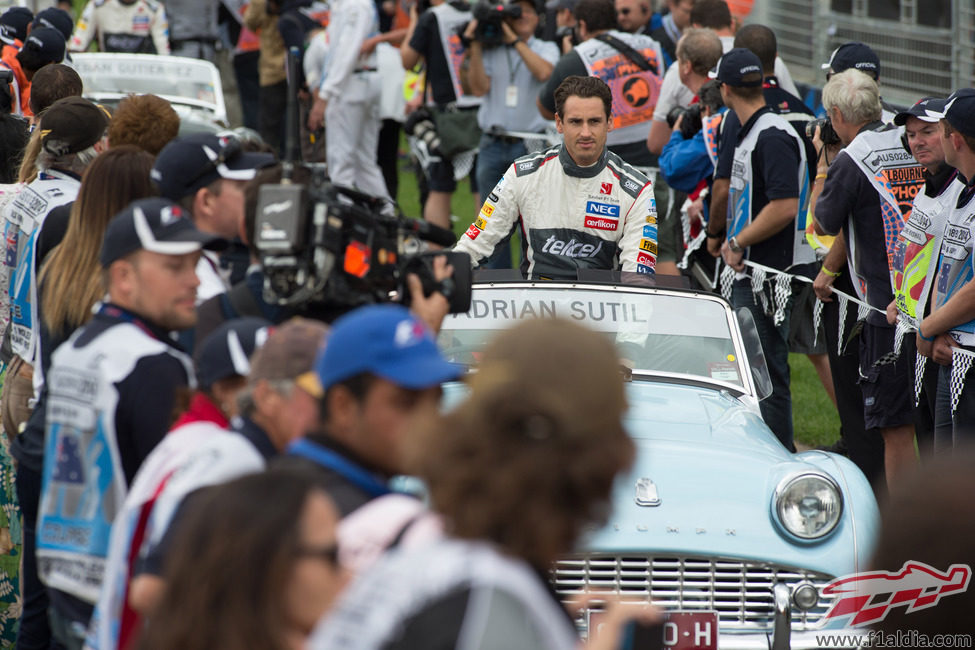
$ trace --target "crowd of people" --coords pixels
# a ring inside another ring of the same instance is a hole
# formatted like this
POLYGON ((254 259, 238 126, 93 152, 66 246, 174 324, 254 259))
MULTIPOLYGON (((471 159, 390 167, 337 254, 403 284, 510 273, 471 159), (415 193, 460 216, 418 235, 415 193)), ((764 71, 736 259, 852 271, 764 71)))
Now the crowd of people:
MULTIPOLYGON (((454 269, 438 257, 432 294, 412 275, 409 307, 381 305, 339 310, 330 324, 268 300, 256 239, 259 188, 309 173, 281 166, 287 92, 301 91, 303 150, 323 160, 330 180, 386 200, 395 199, 400 122, 405 118, 422 167, 423 219, 449 229, 451 194, 468 174, 480 209, 456 246, 476 267, 509 268, 511 235, 519 230, 526 278, 573 279, 589 268, 651 276, 718 277, 707 286, 752 313, 773 384, 761 415, 784 447, 794 451, 788 353, 807 354, 839 411, 843 432, 836 449, 849 455, 882 495, 911 483, 920 457, 958 456, 975 430, 975 385, 964 381, 975 352, 972 180, 975 176, 975 90, 964 89, 899 110, 880 99, 880 59, 866 44, 844 43, 824 64, 823 121, 800 100, 769 27, 737 24, 724 0, 668 0, 658 13, 646 0, 516 0, 503 6, 431 0, 429 5, 358 0, 256 0, 241 6, 147 0, 91 0, 76 23, 66 9, 9 9, 0 16, 1 64, 11 81, 0 85, 0 208, 6 253, 0 266, 3 462, 2 508, 11 544, 0 596, 20 605, 0 611, 0 630, 18 648, 576 648, 575 625, 544 579, 554 560, 573 549, 587 527, 605 521, 614 478, 632 463, 634 448, 621 423, 627 405, 617 353, 601 335, 561 320, 525 322, 491 341, 459 407, 440 413, 441 387, 463 372, 441 356, 434 339, 449 308, 443 282, 454 269), (155 95, 130 95, 111 110, 81 97, 83 85, 68 52, 88 49, 212 58, 222 37, 232 43, 244 118, 262 137, 244 140, 230 133, 179 135, 179 115, 155 95), (430 502, 393 492, 388 480, 404 473, 424 479, 430 502), (301 51, 304 74, 289 87, 284 61, 289 46, 301 51), (535 149, 551 126, 560 143, 535 149)), ((659 620, 654 608, 618 605, 591 648, 615 648, 626 619, 659 620)))

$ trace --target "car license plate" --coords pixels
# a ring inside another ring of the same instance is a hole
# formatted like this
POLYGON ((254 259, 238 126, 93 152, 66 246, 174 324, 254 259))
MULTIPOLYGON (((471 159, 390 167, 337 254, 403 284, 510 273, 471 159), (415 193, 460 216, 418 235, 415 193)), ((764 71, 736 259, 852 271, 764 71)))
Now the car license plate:
MULTIPOLYGON (((667 612, 667 618, 662 627, 663 641, 663 648, 670 650, 718 650, 718 613, 710 612, 667 612)), ((598 635, 604 622, 605 612, 599 611, 590 611, 588 618, 588 627, 590 638, 598 635)))

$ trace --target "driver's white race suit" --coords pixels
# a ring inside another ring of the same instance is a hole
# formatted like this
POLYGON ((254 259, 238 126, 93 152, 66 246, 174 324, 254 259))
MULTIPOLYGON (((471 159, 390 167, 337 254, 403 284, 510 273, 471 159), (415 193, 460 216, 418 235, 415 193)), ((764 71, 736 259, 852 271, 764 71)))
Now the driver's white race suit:
POLYGON ((156 0, 138 0, 128 3, 117 0, 90 0, 85 7, 68 44, 68 49, 73 52, 83 52, 87 50, 92 40, 97 38, 99 52, 144 53, 166 55, 170 54, 168 22, 163 4, 156 0))
POLYGON ((657 255, 657 221, 652 182, 608 149, 596 164, 586 167, 577 166, 560 144, 545 151, 527 155, 516 160, 488 196, 477 218, 457 244, 455 250, 469 253, 475 266, 486 260, 497 245, 520 223, 523 246, 522 272, 532 279, 576 279, 578 269, 607 269, 653 274, 657 255))

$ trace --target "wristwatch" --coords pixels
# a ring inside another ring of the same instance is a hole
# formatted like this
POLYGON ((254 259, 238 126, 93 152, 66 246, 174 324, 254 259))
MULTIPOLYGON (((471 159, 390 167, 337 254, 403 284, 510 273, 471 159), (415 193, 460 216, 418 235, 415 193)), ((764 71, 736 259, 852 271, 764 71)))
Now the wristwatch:
POLYGON ((739 245, 736 236, 731 236, 728 240, 729 247, 732 252, 737 254, 743 252, 743 248, 739 245))

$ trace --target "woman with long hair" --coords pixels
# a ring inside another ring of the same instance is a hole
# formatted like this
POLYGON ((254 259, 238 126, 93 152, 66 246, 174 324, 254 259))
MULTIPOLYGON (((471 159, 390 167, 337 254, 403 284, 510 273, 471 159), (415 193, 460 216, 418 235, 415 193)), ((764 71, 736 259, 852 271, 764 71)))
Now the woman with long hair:
POLYGON ((339 514, 314 475, 289 468, 279 468, 235 480, 196 494, 174 532, 172 552, 167 555, 166 588, 161 601, 148 623, 140 647, 144 650, 295 650, 304 647, 304 639, 344 584, 337 562, 336 528, 339 514))
POLYGON ((78 197, 72 208, 62 243, 54 248, 44 262, 40 276, 40 301, 43 323, 55 340, 63 340, 75 329, 89 320, 92 308, 104 294, 99 256, 105 230, 112 217, 135 200, 158 195, 149 178, 154 158, 139 148, 127 145, 114 148, 96 157, 84 173, 78 197))

